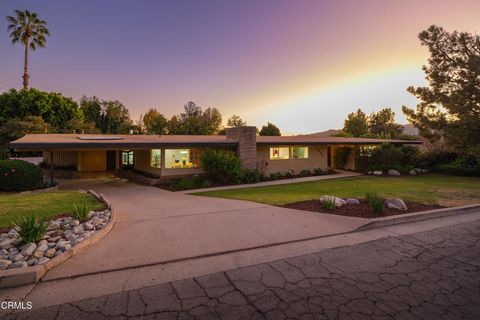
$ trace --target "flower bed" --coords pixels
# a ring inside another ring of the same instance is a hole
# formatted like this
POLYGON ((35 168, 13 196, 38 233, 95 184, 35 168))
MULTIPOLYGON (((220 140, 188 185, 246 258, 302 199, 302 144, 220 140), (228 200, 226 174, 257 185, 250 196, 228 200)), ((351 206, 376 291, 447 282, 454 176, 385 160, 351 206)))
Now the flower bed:
POLYGON ((385 207, 381 214, 376 214, 368 204, 365 199, 359 199, 359 204, 346 204, 340 207, 332 208, 325 208, 325 206, 321 200, 310 200, 287 204, 283 207, 289 208, 324 213, 334 214, 346 216, 368 218, 375 218, 385 216, 390 216, 415 212, 444 208, 443 206, 432 204, 424 204, 408 201, 404 201, 407 207, 407 210, 401 210, 385 207))
POLYGON ((6 232, 0 234, 0 270, 20 268, 25 268, 29 266, 42 265, 82 242, 104 228, 110 221, 112 212, 110 208, 99 211, 90 211, 88 215, 88 220, 81 222, 71 217, 67 216, 57 218, 50 222, 46 233, 40 241, 36 242, 24 243, 19 234, 17 228, 13 228, 6 232))

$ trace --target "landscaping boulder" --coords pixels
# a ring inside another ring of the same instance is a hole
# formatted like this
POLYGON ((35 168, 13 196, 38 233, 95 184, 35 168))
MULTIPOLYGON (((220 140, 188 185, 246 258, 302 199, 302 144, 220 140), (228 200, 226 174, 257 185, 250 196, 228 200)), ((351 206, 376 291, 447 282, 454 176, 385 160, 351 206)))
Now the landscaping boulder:
POLYGON ((390 198, 385 201, 385 205, 386 204, 388 208, 390 208, 398 210, 407 210, 407 207, 402 199, 396 198, 390 198))
POLYGON ((417 175, 417 173, 416 169, 413 169, 409 171, 409 174, 412 175, 417 175))
POLYGON ((388 174, 392 176, 399 176, 401 175, 399 171, 393 169, 389 169, 391 170, 388 170, 388 174))
POLYGON ((381 171, 373 171, 373 175, 378 176, 384 175, 383 174, 383 172, 381 171))
POLYGON ((351 205, 359 205, 360 203, 361 202, 357 199, 353 198, 347 198, 346 200, 346 204, 351 205))
POLYGON ((49 226, 48 225, 47 231, 51 231, 56 230, 61 228, 60 223, 56 222, 57 221, 52 221, 49 226))
POLYGON ((4 259, 0 260, 0 270, 3 270, 8 268, 12 263, 12 261, 4 259))
POLYGON ((322 195, 319 200, 323 203, 323 202, 330 201, 334 202, 336 207, 338 208, 343 206, 347 204, 346 201, 340 198, 334 196, 328 195, 322 195))
POLYGON ((21 250, 21 254, 24 256, 28 256, 32 255, 35 250, 37 247, 37 245, 36 244, 31 242, 26 244, 20 248, 21 250))
POLYGON ((28 266, 27 262, 25 261, 17 261, 13 263, 9 266, 9 269, 19 268, 23 268, 28 266))

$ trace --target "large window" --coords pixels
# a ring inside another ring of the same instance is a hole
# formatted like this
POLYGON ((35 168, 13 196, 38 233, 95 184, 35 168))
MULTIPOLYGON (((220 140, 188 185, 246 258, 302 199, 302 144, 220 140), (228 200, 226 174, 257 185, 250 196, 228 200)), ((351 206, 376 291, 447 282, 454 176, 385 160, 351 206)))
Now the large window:
POLYGON ((132 150, 128 151, 122 151, 122 155, 121 159, 122 163, 121 162, 122 166, 133 166, 134 164, 134 151, 130 151, 132 150))
POLYGON ((196 168, 200 167, 200 149, 165 149, 165 168, 196 168))
POLYGON ((270 148, 270 159, 272 160, 289 159, 304 159, 308 158, 308 147, 274 147, 270 148))
POLYGON ((159 149, 152 149, 151 151, 150 166, 154 168, 161 168, 161 150, 159 149))
POLYGON ((270 159, 289 159, 289 148, 287 147, 273 147, 275 148, 270 148, 270 159))
POLYGON ((291 158, 294 159, 303 159, 308 158, 308 147, 293 147, 289 150, 291 150, 291 158))

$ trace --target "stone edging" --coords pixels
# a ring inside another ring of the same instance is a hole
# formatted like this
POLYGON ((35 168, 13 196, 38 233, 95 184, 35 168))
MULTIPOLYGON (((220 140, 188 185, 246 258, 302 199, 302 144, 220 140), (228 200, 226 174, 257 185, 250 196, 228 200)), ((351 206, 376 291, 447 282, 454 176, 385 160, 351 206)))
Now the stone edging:
POLYGON ((376 228, 386 226, 398 224, 424 220, 433 218, 442 217, 453 215, 473 212, 480 209, 480 204, 475 204, 471 205, 467 205, 447 208, 437 209, 430 210, 399 215, 387 217, 383 217, 370 219, 371 221, 361 226, 353 231, 358 231, 376 228))
POLYGON ((106 204, 111 211, 110 221, 106 226, 92 235, 63 253, 52 259, 44 264, 32 266, 25 268, 20 268, 0 271, 0 288, 9 288, 38 282, 46 273, 48 271, 86 249, 107 235, 113 227, 116 219, 116 214, 109 200, 102 194, 98 194, 92 190, 88 190, 88 193, 96 198, 106 204))

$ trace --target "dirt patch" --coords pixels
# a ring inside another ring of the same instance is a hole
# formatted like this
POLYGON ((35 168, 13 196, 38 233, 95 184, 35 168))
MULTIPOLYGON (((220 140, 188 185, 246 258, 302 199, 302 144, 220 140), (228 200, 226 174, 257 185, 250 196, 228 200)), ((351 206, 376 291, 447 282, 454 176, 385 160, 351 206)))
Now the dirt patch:
POLYGON ((480 193, 472 190, 466 189, 453 189, 444 188, 436 190, 441 196, 437 201, 438 204, 449 207, 452 206, 459 206, 463 205, 476 204, 480 203, 480 193))
POLYGON ((444 206, 433 204, 424 204, 413 202, 409 202, 405 201, 408 210, 402 211, 394 209, 384 208, 383 214, 378 215, 373 212, 364 199, 361 199, 359 205, 346 205, 342 207, 334 209, 328 209, 324 208, 319 200, 311 200, 287 204, 283 206, 287 208, 317 212, 341 215, 346 216, 368 218, 373 218, 403 214, 428 210, 444 208, 444 206))

